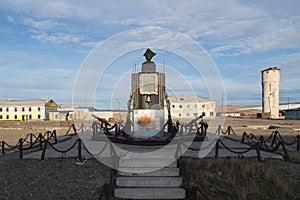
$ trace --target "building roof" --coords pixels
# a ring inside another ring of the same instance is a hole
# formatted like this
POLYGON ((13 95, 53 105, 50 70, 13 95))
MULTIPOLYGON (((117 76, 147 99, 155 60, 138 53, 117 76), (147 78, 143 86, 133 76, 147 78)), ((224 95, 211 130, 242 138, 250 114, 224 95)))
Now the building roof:
POLYGON ((300 107, 296 107, 298 108, 293 108, 282 110, 286 112, 295 111, 300 111, 300 107))
POLYGON ((265 69, 260 72, 262 72, 272 70, 281 70, 279 68, 275 67, 272 67, 265 69))
POLYGON ((0 107, 11 106, 44 106, 50 101, 52 100, 41 99, 43 100, 0 100, 0 107))
POLYGON ((172 102, 194 102, 196 101, 199 102, 206 102, 215 101, 213 100, 198 96, 169 96, 168 98, 172 104, 172 102))
POLYGON ((58 106, 58 110, 71 110, 81 107, 79 105, 73 104, 59 104, 58 106))

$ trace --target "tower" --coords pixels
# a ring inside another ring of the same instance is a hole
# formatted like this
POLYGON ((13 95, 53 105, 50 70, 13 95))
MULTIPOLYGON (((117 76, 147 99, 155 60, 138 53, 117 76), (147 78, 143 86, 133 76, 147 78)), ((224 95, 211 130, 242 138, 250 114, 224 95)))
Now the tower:
POLYGON ((261 71, 262 79, 262 117, 265 118, 270 118, 272 119, 279 118, 279 95, 280 75, 280 69, 276 67, 272 67, 261 71))

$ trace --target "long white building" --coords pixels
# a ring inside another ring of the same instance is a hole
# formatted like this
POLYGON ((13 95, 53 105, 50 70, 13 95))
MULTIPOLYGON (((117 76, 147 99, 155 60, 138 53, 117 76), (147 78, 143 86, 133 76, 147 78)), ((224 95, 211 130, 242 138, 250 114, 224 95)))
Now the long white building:
POLYGON ((56 110, 57 110, 58 105, 51 99, 52 100, 0 100, 0 120, 17 120, 21 121, 36 120, 49 120, 49 112, 56 110))
POLYGON ((172 119, 174 120, 185 121, 189 121, 203 114, 204 114, 206 119, 213 118, 216 116, 216 101, 214 100, 209 99, 197 96, 171 96, 167 98, 170 100, 171 106, 171 111, 172 119))

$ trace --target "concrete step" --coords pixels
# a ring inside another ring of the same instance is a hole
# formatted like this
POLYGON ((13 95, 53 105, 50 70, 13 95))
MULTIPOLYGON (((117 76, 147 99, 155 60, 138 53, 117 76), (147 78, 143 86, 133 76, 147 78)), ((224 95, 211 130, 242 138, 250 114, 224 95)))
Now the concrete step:
POLYGON ((116 188, 114 192, 114 196, 118 198, 127 199, 184 199, 186 196, 186 192, 184 189, 180 188, 116 188))
POLYGON ((122 168, 133 168, 137 167, 144 168, 162 168, 167 166, 170 167, 177 167, 177 162, 175 159, 161 158, 136 158, 134 159, 120 159, 119 163, 119 167, 122 168))
POLYGON ((127 177, 123 176, 125 177, 117 177, 116 179, 116 183, 117 187, 147 187, 151 188, 156 187, 180 187, 182 184, 182 178, 178 177, 127 177))
POLYGON ((179 168, 171 168, 167 167, 169 168, 164 168, 157 170, 153 171, 153 168, 146 168, 148 169, 142 168, 123 168, 119 169, 119 175, 124 176, 179 176, 180 170, 179 172, 179 168), (146 173, 140 173, 145 171, 150 171, 146 173))

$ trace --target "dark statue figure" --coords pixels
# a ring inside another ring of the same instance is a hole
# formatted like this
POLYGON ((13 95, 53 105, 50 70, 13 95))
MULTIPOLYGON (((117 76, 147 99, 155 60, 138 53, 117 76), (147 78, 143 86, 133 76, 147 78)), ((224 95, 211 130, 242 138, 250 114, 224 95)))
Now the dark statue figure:
POLYGON ((144 54, 143 56, 145 57, 147 61, 151 61, 152 57, 153 57, 157 54, 155 53, 148 48, 144 54))

